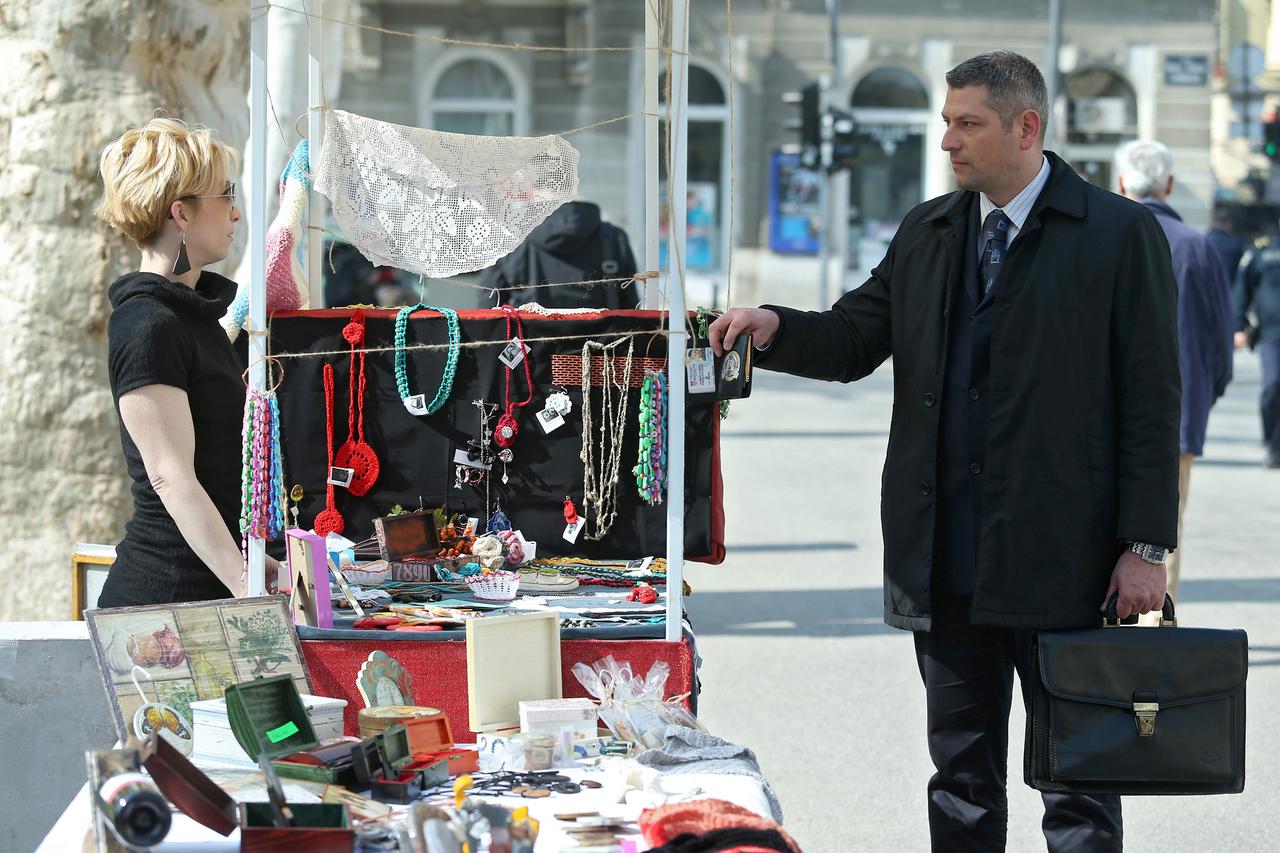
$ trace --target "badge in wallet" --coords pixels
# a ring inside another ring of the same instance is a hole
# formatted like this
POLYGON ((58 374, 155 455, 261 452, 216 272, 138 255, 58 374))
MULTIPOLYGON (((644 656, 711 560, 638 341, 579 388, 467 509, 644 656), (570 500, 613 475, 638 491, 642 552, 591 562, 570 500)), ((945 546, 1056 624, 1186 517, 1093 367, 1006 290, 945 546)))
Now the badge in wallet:
POLYGON ((753 341, 751 335, 739 335, 733 348, 725 352, 724 356, 716 360, 717 381, 716 400, 720 401, 747 398, 751 393, 753 341))
POLYGON ((713 357, 710 349, 706 347, 691 349, 686 352, 686 362, 688 374, 688 395, 690 399, 705 402, 730 400, 750 397, 751 388, 753 347, 751 335, 740 335, 732 348, 720 357, 713 357))

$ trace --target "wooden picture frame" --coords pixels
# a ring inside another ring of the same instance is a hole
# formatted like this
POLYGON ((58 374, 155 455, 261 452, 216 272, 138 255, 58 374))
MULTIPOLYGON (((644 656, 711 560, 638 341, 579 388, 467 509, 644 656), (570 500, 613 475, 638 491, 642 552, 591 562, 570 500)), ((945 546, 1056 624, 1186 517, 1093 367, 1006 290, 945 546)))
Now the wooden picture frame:
POLYGON ((562 699, 561 657, 559 615, 556 611, 493 616, 467 620, 466 631, 469 726, 475 732, 519 727, 519 700, 562 699))
POLYGON ((286 545, 289 573, 291 580, 290 608, 293 614, 295 625, 302 624, 313 627, 333 628, 329 562, 325 538, 304 529, 292 528, 286 531, 286 545))
POLYGON ((91 641, 111 710, 117 736, 123 744, 132 735, 131 726, 135 713, 146 701, 158 701, 177 710, 187 721, 191 719, 190 702, 223 697, 227 686, 267 675, 291 675, 301 694, 312 694, 311 682, 285 596, 259 597, 85 611, 91 641), (132 671, 135 664, 147 670, 144 690, 155 691, 143 696, 133 684, 132 671))
POLYGON ((84 621, 84 611, 96 607, 97 599, 108 571, 116 559, 116 548, 112 545, 77 543, 73 551, 71 563, 71 621, 84 621))

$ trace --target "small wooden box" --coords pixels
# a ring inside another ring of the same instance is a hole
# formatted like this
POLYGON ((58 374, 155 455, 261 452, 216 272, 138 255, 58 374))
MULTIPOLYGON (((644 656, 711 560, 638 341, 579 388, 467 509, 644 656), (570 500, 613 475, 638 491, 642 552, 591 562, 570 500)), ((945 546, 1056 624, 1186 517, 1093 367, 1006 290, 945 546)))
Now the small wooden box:
POLYGON ((280 853, 285 850, 300 853, 351 853, 354 849, 355 840, 345 804, 324 803, 312 804, 289 804, 296 825, 284 828, 274 826, 272 808, 268 802, 240 803, 239 809, 241 853, 280 853))
POLYGON ((422 790, 422 768, 414 769, 414 758, 410 750, 407 729, 402 725, 396 725, 383 732, 365 740, 352 753, 357 784, 369 786, 371 797, 379 802, 405 804, 417 799, 422 790))
POLYGON ((444 712, 438 709, 419 706, 378 706, 359 710, 358 717, 361 738, 370 738, 397 725, 403 725, 408 729, 409 748, 412 753, 429 753, 451 748, 454 742, 448 717, 444 712))
POLYGON ((286 760, 295 753, 314 752, 320 745, 304 704, 295 684, 289 676, 275 676, 229 686, 226 691, 226 704, 229 724, 236 741, 247 754, 265 755, 280 775, 312 781, 340 784, 348 783, 355 778, 351 762, 334 763, 328 753, 318 762, 299 763, 286 760))
POLYGON ((414 761, 418 764, 426 765, 440 761, 445 761, 447 765, 448 776, 454 777, 478 771, 478 751, 474 749, 466 749, 453 747, 435 752, 423 754, 413 754, 414 761))
MULTIPOLYGON (((258 766, 255 760, 249 756, 233 735, 227 712, 226 699, 197 700, 191 704, 194 745, 192 756, 195 761, 252 769, 258 766)), ((343 737, 345 700, 300 694, 301 700, 313 727, 318 743, 343 737)))

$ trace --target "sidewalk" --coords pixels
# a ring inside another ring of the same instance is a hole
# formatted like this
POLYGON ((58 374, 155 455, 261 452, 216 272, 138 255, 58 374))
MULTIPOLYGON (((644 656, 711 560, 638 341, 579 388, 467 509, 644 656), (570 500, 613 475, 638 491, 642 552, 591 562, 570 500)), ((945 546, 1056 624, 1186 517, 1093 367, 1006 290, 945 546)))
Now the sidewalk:
MULTIPOLYGON (((783 804, 788 829, 807 851, 928 850, 925 784, 932 771, 926 749, 923 696, 909 634, 882 625, 879 490, 892 398, 890 366, 870 377, 850 386, 811 382, 760 371, 751 400, 735 402, 722 435, 729 560, 720 567, 689 566, 688 577, 696 592, 688 602, 703 660, 700 714, 712 731, 755 749, 783 804)), ((1126 851, 1270 850, 1280 786, 1280 556, 1280 471, 1263 471, 1257 403, 1259 380, 1256 356, 1237 353, 1235 380, 1211 417, 1206 455, 1194 466, 1185 521, 1181 619, 1187 625, 1244 627, 1250 635, 1248 774, 1245 794, 1233 797, 1131 798, 1125 805, 1126 851)), ((1010 729, 1010 851, 1042 850, 1039 796, 1021 782, 1022 709, 1016 701, 1010 729)))

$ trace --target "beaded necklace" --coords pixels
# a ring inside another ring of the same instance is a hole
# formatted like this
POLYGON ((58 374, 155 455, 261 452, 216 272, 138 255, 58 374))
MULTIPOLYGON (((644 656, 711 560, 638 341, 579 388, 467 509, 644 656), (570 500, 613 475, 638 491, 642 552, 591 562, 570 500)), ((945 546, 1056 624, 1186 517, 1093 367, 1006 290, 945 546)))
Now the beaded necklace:
MULTIPOLYGON (((519 434, 519 425, 515 415, 516 410, 529 404, 534 399, 529 356, 526 352, 520 359, 523 365, 528 389, 528 395, 525 400, 517 403, 512 401, 510 393, 512 380, 513 368, 504 364, 505 385, 504 396, 504 413, 498 420, 493 440, 500 448, 499 459, 505 463, 511 462, 513 458, 511 448, 519 434)), ((519 316, 513 307, 504 304, 503 311, 506 316, 506 338, 511 339, 513 318, 516 326, 516 339, 523 349, 523 329, 519 316)))
POLYGON ((590 523, 594 511, 595 530, 586 532, 587 539, 599 541, 608 533, 616 519, 618 479, 626 424, 627 405, 631 386, 630 380, 634 338, 627 338, 628 345, 621 382, 617 377, 617 361, 611 354, 622 342, 622 338, 606 345, 590 340, 584 343, 582 352, 583 424, 581 457, 584 464, 584 501, 583 514, 590 523), (592 438, 591 375, 591 350, 598 350, 605 366, 602 384, 602 415, 599 427, 599 451, 595 449, 592 438))
POLYGON ((640 431, 638 461, 633 471, 640 496, 652 507, 662 503, 666 486, 667 440, 667 391, 664 373, 657 371, 647 371, 641 390, 639 425, 640 431))
POLYGON ((239 521, 244 559, 242 582, 247 581, 248 543, 250 539, 270 540, 280 536, 285 528, 285 497, 279 425, 280 419, 277 398, 274 389, 261 391, 250 389, 247 394, 242 429, 242 501, 239 521))
POLYGON ((457 312, 452 309, 427 305, 421 302, 413 306, 403 308, 396 315, 394 335, 394 365, 397 388, 402 401, 409 412, 416 415, 434 415, 442 409, 450 396, 458 364, 460 349, 460 330, 457 312), (449 348, 440 384, 433 399, 427 404, 424 399, 425 395, 411 395, 407 374, 406 341, 409 316, 419 310, 432 310, 442 315, 446 319, 449 348))

